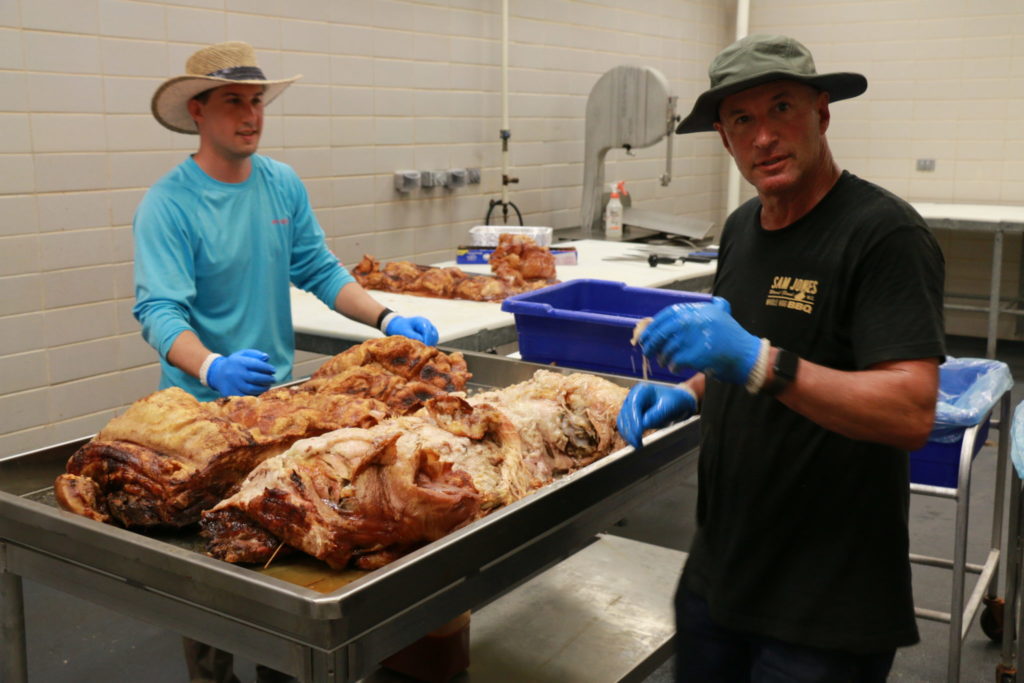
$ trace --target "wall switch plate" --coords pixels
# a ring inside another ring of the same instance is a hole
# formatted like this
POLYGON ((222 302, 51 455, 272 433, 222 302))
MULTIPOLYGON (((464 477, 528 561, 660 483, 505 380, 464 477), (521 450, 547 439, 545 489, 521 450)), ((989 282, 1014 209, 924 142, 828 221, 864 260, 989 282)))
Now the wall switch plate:
POLYGON ((479 184, 481 181, 481 169, 477 167, 471 167, 466 169, 467 175, 467 184, 479 184))
POLYGON ((935 169, 935 159, 923 158, 925 159, 918 159, 916 163, 916 170, 920 172, 933 172, 935 169))

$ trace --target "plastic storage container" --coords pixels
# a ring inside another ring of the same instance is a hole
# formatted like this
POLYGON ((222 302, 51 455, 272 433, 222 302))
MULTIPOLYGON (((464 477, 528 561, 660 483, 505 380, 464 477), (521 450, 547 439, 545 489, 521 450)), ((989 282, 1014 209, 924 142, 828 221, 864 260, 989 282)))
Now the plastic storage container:
POLYGON ((971 457, 976 456, 986 440, 991 420, 987 414, 1004 393, 1013 387, 1013 381, 1007 365, 994 359, 948 358, 940 367, 940 383, 934 425, 926 447, 910 453, 910 478, 913 483, 955 488, 958 484, 960 454, 966 430, 972 426, 983 423, 978 432, 971 457))
POLYGON ((479 225, 472 227, 469 231, 472 246, 496 247, 499 242, 499 235, 504 233, 528 236, 532 238, 538 246, 550 246, 553 238, 553 227, 533 226, 479 225))
MULTIPOLYGON (((590 279, 577 279, 507 298, 502 304, 502 310, 514 314, 520 354, 524 360, 594 371, 643 377, 642 353, 630 343, 637 320, 652 316, 665 307, 678 303, 711 301, 708 294, 649 288, 631 287, 620 282, 590 279)), ((651 359, 649 378, 669 382, 679 382, 693 375, 693 371, 671 372, 651 359)))
MULTIPOLYGON (((910 479, 912 483, 951 488, 956 488, 958 484, 960 455, 962 448, 964 428, 958 441, 945 443, 929 441, 923 448, 910 453, 910 479)), ((972 457, 976 456, 986 441, 991 421, 987 419, 979 430, 974 445, 972 457)))

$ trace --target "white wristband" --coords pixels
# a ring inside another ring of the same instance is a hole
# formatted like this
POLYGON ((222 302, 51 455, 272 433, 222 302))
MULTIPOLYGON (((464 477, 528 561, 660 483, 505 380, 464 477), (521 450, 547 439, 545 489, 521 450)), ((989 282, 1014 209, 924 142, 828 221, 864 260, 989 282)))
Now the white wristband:
POLYGON ((215 353, 210 353, 204 360, 199 370, 198 376, 202 385, 209 387, 207 377, 210 367, 216 359, 222 357, 221 354, 215 353))
POLYGON ((381 321, 379 326, 379 330, 383 333, 386 334, 387 327, 394 318, 399 317, 398 314, 392 311, 392 312, 387 313, 381 321))
POLYGON ((746 390, 751 394, 756 394, 759 392, 767 378, 768 361, 769 361, 771 345, 768 339, 762 338, 760 341, 760 347, 756 361, 747 379, 745 386, 746 390))

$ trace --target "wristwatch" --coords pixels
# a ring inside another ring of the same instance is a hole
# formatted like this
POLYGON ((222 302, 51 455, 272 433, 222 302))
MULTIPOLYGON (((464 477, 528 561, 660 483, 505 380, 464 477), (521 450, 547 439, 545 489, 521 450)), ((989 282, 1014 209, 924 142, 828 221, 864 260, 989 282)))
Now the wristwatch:
POLYGON ((777 353, 772 367, 773 377, 762 386, 762 393, 772 396, 779 394, 796 379, 799 360, 799 356, 794 353, 780 347, 777 353))

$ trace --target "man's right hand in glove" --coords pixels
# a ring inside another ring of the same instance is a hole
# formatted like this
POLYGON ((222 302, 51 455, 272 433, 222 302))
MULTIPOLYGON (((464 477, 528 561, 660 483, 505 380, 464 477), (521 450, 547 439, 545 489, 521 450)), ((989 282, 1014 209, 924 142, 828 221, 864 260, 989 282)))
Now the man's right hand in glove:
POLYGON ((697 412, 697 400, 695 394, 687 388, 642 383, 633 386, 626 398, 617 417, 617 427, 624 439, 635 448, 641 448, 643 434, 646 430, 660 428, 676 421, 688 418, 697 412))
POLYGON ((208 385, 223 396, 244 395, 257 395, 267 390, 274 382, 274 367, 268 363, 269 357, 266 353, 255 349, 245 349, 226 356, 217 357, 209 367, 206 377, 208 385))

